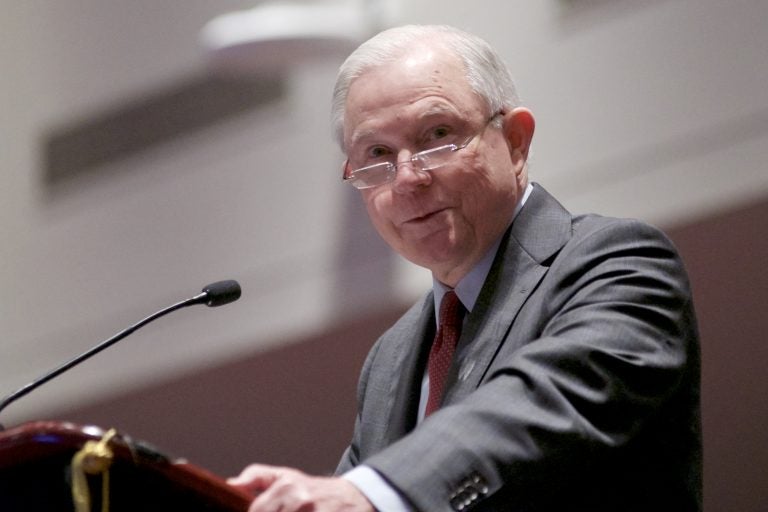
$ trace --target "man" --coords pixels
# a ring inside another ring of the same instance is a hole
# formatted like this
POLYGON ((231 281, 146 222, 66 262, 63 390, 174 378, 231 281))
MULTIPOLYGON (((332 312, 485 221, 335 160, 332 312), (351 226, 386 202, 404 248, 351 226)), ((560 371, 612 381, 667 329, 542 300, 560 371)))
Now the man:
POLYGON ((375 229, 397 253, 433 272, 434 289, 406 313, 373 347, 362 371, 359 388, 359 409, 353 438, 341 461, 336 478, 313 477, 291 469, 254 465, 230 483, 257 494, 251 511, 331 510, 512 511, 698 511, 701 507, 698 340, 689 287, 680 261, 669 241, 655 229, 639 222, 594 216, 573 216, 540 186, 529 184, 526 163, 534 128, 533 114, 519 104, 510 75, 497 55, 481 40, 452 28, 409 26, 383 32, 357 49, 341 68, 334 96, 334 122, 346 156, 344 179, 359 188, 375 229))

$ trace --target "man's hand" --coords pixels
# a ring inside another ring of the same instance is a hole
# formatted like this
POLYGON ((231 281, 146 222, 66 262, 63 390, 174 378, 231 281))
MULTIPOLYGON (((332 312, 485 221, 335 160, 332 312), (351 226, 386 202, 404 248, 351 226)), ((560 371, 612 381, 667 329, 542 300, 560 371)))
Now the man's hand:
POLYGON ((257 496, 250 506, 249 512, 374 512, 373 506, 353 484, 341 478, 319 477, 311 476, 294 469, 256 464, 252 464, 245 468, 239 476, 229 479, 228 484, 257 496))

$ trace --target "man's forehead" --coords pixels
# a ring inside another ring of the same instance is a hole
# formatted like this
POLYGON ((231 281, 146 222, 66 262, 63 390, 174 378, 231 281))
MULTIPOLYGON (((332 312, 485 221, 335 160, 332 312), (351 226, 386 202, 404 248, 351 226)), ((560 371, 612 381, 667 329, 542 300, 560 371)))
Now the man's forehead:
POLYGON ((421 106, 405 119, 394 115, 391 119, 366 120, 356 126, 349 126, 353 130, 350 136, 350 144, 354 145, 362 141, 373 138, 380 135, 382 130, 386 124, 394 123, 400 127, 400 129, 411 127, 418 130, 421 125, 451 117, 452 118, 462 117, 462 113, 453 105, 441 100, 434 100, 425 105, 421 106))
POLYGON ((387 61, 370 67, 358 75, 351 83, 347 94, 344 121, 344 128, 348 147, 381 133, 385 128, 398 125, 398 131, 419 130, 419 126, 435 117, 471 117, 475 108, 482 108, 482 103, 470 86, 463 61, 443 45, 426 43, 417 45, 387 61))

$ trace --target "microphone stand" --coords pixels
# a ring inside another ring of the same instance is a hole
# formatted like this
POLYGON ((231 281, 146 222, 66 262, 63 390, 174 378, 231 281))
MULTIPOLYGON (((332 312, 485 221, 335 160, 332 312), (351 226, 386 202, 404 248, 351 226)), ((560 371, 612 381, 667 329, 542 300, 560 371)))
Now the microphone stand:
MULTIPOLYGON (((205 303, 211 307, 225 304, 240 297, 240 286, 234 281, 222 281, 206 286, 200 294, 167 307, 147 317, 67 362, 57 367, 40 377, 5 397, 0 403, 0 411, 15 401, 64 372, 109 347, 148 323, 169 313, 188 306, 205 303)), ((0 424, 0 432, 6 429, 0 424)))

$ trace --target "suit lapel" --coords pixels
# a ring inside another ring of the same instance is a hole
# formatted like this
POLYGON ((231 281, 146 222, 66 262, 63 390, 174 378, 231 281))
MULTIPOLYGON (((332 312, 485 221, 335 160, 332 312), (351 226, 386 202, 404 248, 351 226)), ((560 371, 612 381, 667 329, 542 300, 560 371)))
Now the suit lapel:
POLYGON ((431 292, 423 299, 421 313, 413 324, 397 334, 398 343, 394 351, 394 360, 391 366, 391 388, 385 405, 389 410, 387 415, 388 419, 384 442, 385 446, 401 438, 415 427, 421 387, 422 378, 432 339, 435 333, 435 319, 433 301, 433 295, 431 292))
POLYGON ((449 388, 445 398, 446 404, 460 400, 479 386, 508 332, 520 309, 546 273, 551 259, 563 246, 571 236, 571 216, 560 204, 541 187, 536 185, 531 195, 503 239, 489 274, 461 335, 459 356, 449 375, 449 388))

